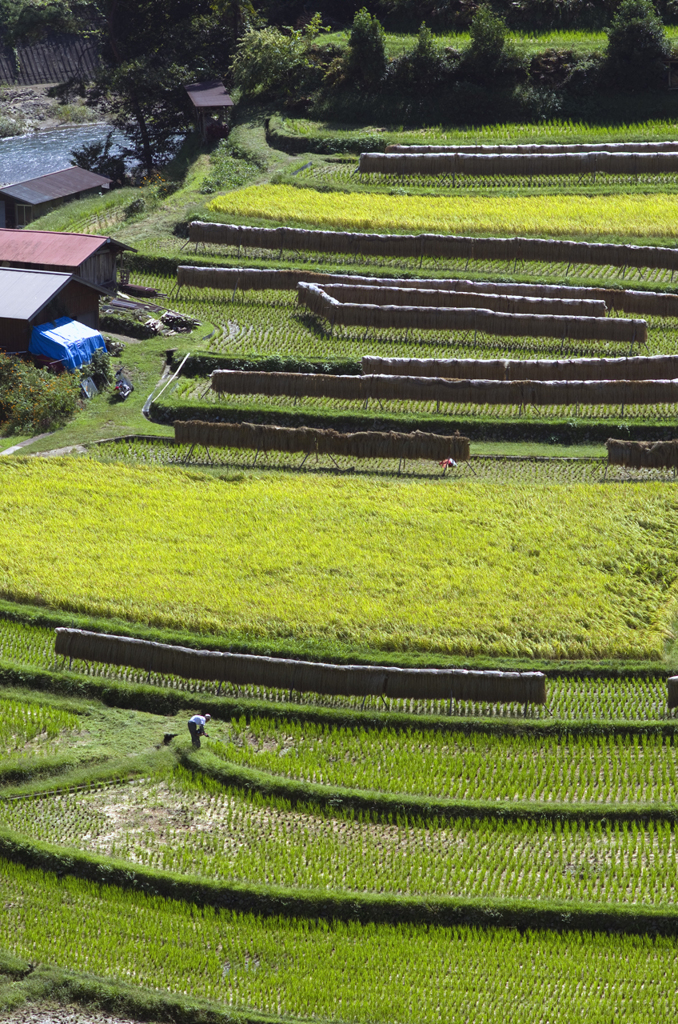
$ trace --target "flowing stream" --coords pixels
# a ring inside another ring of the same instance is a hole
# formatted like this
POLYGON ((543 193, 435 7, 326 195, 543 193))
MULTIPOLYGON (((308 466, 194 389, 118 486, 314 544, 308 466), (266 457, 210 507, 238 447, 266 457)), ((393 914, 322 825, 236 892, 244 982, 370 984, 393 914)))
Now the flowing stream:
MULTIPOLYGON (((0 139, 0 185, 26 180, 71 166, 73 162, 70 151, 74 148, 79 148, 86 144, 103 141, 110 130, 110 126, 105 124, 89 124, 41 131, 27 135, 0 139)), ((117 131, 114 137, 118 149, 122 148, 123 137, 117 131)))

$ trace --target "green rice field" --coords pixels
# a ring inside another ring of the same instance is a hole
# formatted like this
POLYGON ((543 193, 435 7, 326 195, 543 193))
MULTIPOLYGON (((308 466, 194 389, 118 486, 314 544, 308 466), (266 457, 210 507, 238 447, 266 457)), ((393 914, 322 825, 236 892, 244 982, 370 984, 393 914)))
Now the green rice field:
MULTIPOLYGON (((232 140, 250 154, 248 187, 215 194, 209 153, 202 151, 178 190, 128 216, 129 196, 75 204, 47 226, 111 232, 130 244, 131 282, 157 288, 157 301, 200 321, 200 331, 138 340, 115 329, 136 388, 133 402, 115 405, 100 393, 69 424, 0 462, 0 906, 0 1020, 130 1022, 208 1024, 645 1024, 672 1020, 677 1014, 678 726, 668 677, 678 673, 678 500, 674 470, 607 467, 605 437, 671 437, 678 405, 531 408, 229 396, 215 398, 208 376, 169 376, 187 352, 242 366, 356 368, 362 356, 555 358, 629 355, 628 346, 606 342, 334 327, 297 305, 294 293, 175 289, 174 264, 302 268, 380 276, 435 276, 674 290, 670 271, 489 261, 348 258, 327 254, 187 244, 186 223, 195 218, 401 232, 433 229, 480 235, 537 234, 675 244, 676 180, 463 180, 359 178, 353 156, 289 155, 268 146, 264 124, 241 108, 232 140), (58 625, 213 650, 338 663, 545 671, 546 704, 354 696, 191 679, 176 674, 54 655, 58 625), (174 445, 171 423, 190 417, 329 425, 334 429, 469 429, 471 458, 445 470, 437 462, 348 459, 174 445), (192 744, 186 722, 209 712, 201 745, 192 744)), ((332 125, 275 115, 271 131, 368 149, 386 142, 581 142, 678 138, 678 121, 600 127, 562 121, 469 128, 332 125)), ((526 55, 552 47, 585 54, 605 45, 603 33, 557 32, 512 37, 526 55)), ((676 321, 649 316, 646 355, 678 352, 676 321)), ((388 35, 391 56, 412 45, 414 37, 388 35)), ((438 38, 442 46, 465 47, 462 34, 438 38)))

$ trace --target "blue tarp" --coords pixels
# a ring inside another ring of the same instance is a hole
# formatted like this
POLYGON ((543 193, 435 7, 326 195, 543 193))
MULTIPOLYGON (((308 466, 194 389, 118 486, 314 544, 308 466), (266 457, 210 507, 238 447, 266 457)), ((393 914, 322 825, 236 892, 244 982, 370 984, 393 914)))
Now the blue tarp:
POLYGON ((105 348, 105 343, 101 333, 67 317, 62 317, 53 322, 35 326, 32 331, 29 346, 29 352, 63 362, 70 371, 90 362, 93 354, 99 348, 105 348))

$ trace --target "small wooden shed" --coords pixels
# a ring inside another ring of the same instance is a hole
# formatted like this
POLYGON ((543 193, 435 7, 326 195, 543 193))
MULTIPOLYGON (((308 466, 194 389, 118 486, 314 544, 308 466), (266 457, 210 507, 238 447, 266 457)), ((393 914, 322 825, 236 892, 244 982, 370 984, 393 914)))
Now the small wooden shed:
POLYGON ((112 179, 74 166, 35 178, 6 185, 0 187, 0 228, 22 228, 63 203, 109 189, 112 179))
POLYGON ((29 270, 14 268, 0 268, 0 352, 25 354, 28 350, 32 326, 67 316, 97 330, 99 325, 99 301, 101 296, 107 294, 104 290, 79 280, 72 273, 29 270))
POLYGON ((110 237, 75 233, 8 229, 0 229, 0 266, 49 271, 62 271, 76 276, 85 282, 114 293, 117 286, 118 257, 126 250, 135 251, 129 246, 110 237))
POLYGON ((195 83, 184 86, 194 108, 196 126, 204 141, 211 141, 227 136, 229 128, 229 109, 234 106, 234 102, 226 90, 222 81, 217 80, 195 83))

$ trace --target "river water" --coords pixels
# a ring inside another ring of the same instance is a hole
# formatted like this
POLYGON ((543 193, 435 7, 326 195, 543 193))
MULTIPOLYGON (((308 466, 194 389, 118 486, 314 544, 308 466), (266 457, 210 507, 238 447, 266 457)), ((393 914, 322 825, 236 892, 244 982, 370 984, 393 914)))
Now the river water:
MULTIPOLYGON (((44 174, 71 166, 73 162, 70 152, 73 148, 79 148, 86 144, 103 141, 110 130, 110 126, 105 124, 88 124, 79 126, 40 131, 29 135, 0 139, 0 184, 7 184, 30 179, 44 174)), ((123 138, 117 131, 114 138, 120 150, 123 138)))

